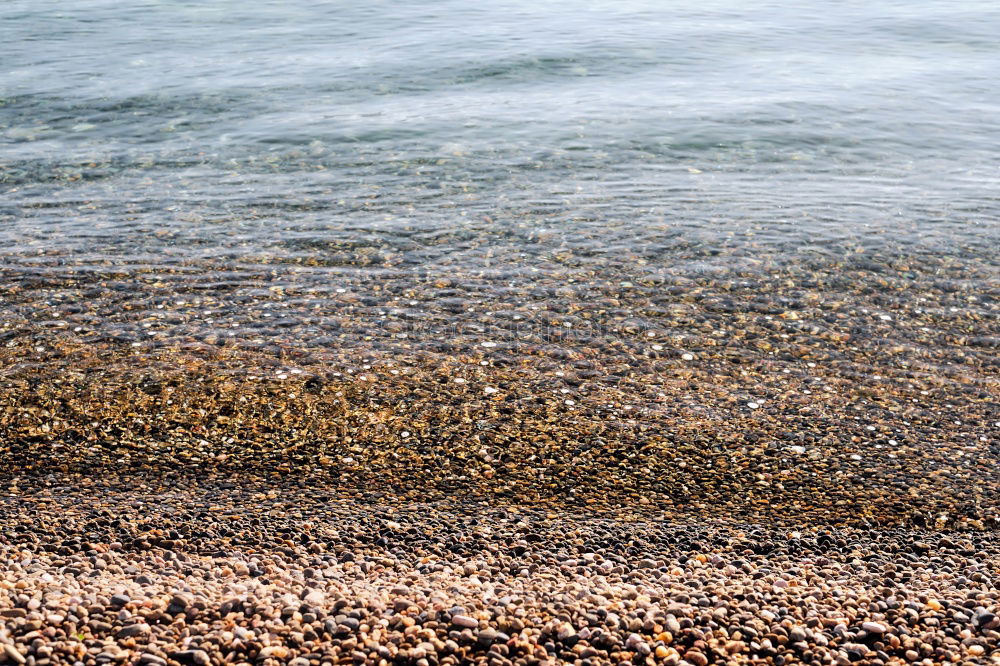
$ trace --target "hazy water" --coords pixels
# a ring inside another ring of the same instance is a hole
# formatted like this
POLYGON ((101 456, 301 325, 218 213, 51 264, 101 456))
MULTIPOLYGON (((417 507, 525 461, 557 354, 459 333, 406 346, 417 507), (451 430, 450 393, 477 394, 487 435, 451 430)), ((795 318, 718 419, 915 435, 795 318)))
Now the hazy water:
MULTIPOLYGON (((142 310, 184 288, 216 295, 223 311, 237 308, 260 289, 304 284, 303 310, 349 289, 391 284, 397 300, 417 281, 447 276, 455 304, 502 297, 502 290, 542 282, 619 280, 635 275, 722 275, 787 265, 829 262, 865 249, 876 263, 895 257, 957 256, 997 277, 1000 236, 1000 88, 1000 5, 989 1, 848 3, 640 2, 144 2, 79 1, 69 4, 7 0, 0 9, 0 269, 10 284, 68 291, 114 277, 122 301, 142 310)), ((362 305, 377 308, 389 301, 371 292, 362 305)))

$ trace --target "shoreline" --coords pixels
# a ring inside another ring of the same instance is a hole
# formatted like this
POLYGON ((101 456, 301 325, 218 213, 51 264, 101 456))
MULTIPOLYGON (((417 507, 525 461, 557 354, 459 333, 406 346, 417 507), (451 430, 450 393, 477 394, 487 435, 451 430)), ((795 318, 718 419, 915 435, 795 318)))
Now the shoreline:
POLYGON ((39 353, 36 341, 0 348, 0 480, 68 475, 80 481, 105 478, 170 483, 171 476, 290 485, 303 483, 384 494, 407 502, 469 496, 511 504, 557 503, 568 506, 660 508, 680 514, 705 517, 720 512, 747 520, 791 519, 801 524, 903 524, 928 528, 993 529, 1000 523, 1000 471, 995 460, 1000 380, 984 377, 968 384, 886 368, 880 378, 858 381, 844 362, 811 362, 808 356, 735 363, 725 350, 699 352, 697 358, 644 358, 620 381, 609 382, 568 360, 545 372, 505 361, 498 353, 454 357, 365 355, 354 374, 332 370, 344 359, 278 357, 217 348, 196 354, 169 349, 154 351, 52 340, 39 353))
POLYGON ((553 274, 511 291, 482 292, 457 278, 421 283, 421 301, 412 306, 406 278, 389 288, 316 300, 294 289, 247 282, 161 303, 170 288, 120 280, 109 290, 90 278, 84 309, 71 277, 8 287, 0 351, 0 662, 22 664, 264 664, 268 666, 506 664, 648 665, 767 664, 983 664, 1000 662, 1000 448, 1000 382, 994 350, 995 289, 985 264, 966 282, 953 262, 943 279, 933 272, 841 274, 830 264, 815 281, 802 270, 748 282, 603 280, 573 285, 553 274), (394 337, 415 317, 426 330, 418 337, 394 337), (538 316, 508 336, 502 321, 538 316))

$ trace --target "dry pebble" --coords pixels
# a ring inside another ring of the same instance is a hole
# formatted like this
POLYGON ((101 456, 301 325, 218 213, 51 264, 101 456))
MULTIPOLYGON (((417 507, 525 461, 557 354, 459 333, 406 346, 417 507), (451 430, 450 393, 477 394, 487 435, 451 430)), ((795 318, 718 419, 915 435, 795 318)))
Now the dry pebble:
POLYGON ((452 623, 458 626, 466 628, 475 628, 479 626, 478 621, 466 615, 454 614, 451 619, 452 623))
POLYGON ((841 663, 942 662, 1000 656, 1000 539, 992 532, 936 532, 912 528, 804 527, 791 535, 786 529, 723 518, 703 521, 624 514, 563 511, 468 502, 365 502, 305 485, 223 488, 209 484, 131 491, 96 485, 86 489, 64 486, 38 487, 2 500, 3 529, 0 538, 0 640, 8 662, 180 664, 245 663, 471 663, 480 661, 517 664, 726 663, 841 663))

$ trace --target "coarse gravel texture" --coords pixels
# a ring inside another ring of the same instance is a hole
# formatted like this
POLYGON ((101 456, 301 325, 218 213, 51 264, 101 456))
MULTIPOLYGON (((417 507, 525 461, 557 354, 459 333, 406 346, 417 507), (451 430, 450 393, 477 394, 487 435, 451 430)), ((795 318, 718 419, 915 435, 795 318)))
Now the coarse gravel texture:
POLYGON ((448 278, 386 270, 344 275, 337 291, 305 272, 153 271, 3 268, 0 335, 0 662, 19 664, 460 664, 783 664, 1000 663, 1000 484, 997 272, 979 248, 971 258, 940 256, 823 260, 797 266, 775 261, 724 275, 640 264, 550 267, 530 277, 457 269, 448 278))
POLYGON ((4 521, 0 589, 3 646, 8 662, 23 663, 385 663, 581 663, 838 663, 981 663, 1000 656, 1000 542, 993 533, 950 534, 906 528, 813 528, 795 531, 728 520, 678 522, 668 515, 646 517, 503 507, 464 501, 394 504, 302 487, 241 489, 195 486, 120 490, 96 485, 86 489, 64 486, 37 487, 2 505, 4 521))

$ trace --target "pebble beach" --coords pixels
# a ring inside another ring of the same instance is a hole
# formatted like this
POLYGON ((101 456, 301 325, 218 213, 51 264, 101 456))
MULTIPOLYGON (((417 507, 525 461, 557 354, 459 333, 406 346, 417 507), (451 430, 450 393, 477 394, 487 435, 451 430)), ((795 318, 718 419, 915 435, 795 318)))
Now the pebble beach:
POLYGON ((200 3, 39 3, 13 0, 0 5, 0 406, 0 664, 14 666, 427 666, 1000 665, 1000 192, 997 7, 977 0, 815 7, 556 2, 200 3))
MULTIPOLYGON (((753 288, 758 309, 735 334, 668 349, 661 331, 725 330, 731 315, 715 305, 733 285, 708 280, 678 293, 684 318, 658 317, 660 328, 620 333, 599 357, 554 348, 545 327, 452 336, 444 349, 405 352, 405 337, 347 352, 309 344, 309 332, 291 327, 296 346, 209 345, 197 340, 204 303, 172 304, 169 317, 150 319, 176 347, 102 340, 82 345, 71 331, 93 314, 48 312, 29 285, 7 293, 11 311, 28 313, 3 347, 0 615, 8 663, 532 664, 887 663, 984 663, 1000 654, 996 356, 989 345, 968 345, 977 332, 988 340, 997 307, 990 289, 939 290, 919 281, 900 284, 894 304, 753 288), (66 318, 49 333, 31 321, 66 318), (860 326, 870 344, 853 344, 860 326)), ((619 305, 641 310, 663 286, 635 283, 615 293, 619 305)), ((595 304, 567 304, 580 328, 595 304)), ((486 303, 481 312, 503 312, 511 303, 486 303)), ((455 282, 426 284, 429 295, 455 282)))

